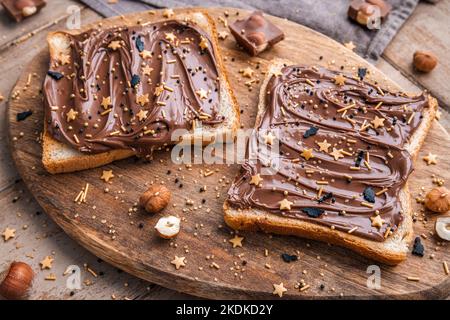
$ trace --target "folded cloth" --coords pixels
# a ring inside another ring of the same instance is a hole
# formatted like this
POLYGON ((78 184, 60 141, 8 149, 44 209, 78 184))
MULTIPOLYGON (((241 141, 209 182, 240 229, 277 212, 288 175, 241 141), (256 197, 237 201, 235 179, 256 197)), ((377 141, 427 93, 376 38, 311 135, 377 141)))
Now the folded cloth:
POLYGON ((374 63, 379 57, 405 21, 411 15, 419 0, 386 0, 394 7, 386 20, 382 22, 380 29, 370 30, 350 20, 346 15, 350 0, 279 0, 275 1, 259 0, 141 0, 119 0, 115 3, 111 3, 107 0, 80 0, 99 13, 107 17, 155 8, 174 7, 189 7, 200 6, 204 7, 215 6, 242 8, 252 10, 257 9, 269 14, 285 18, 301 24, 318 31, 342 43, 351 42, 356 46, 355 52, 374 63))

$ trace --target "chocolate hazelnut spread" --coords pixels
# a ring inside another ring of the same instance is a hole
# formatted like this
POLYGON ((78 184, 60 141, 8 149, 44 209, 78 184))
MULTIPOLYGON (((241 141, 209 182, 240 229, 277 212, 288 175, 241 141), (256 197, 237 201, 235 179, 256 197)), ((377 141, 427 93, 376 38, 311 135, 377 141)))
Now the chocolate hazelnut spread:
POLYGON ((69 53, 60 52, 57 61, 52 61, 49 71, 44 83, 45 105, 47 129, 54 138, 86 153, 97 153, 117 149, 132 149, 142 155, 150 155, 154 149, 171 143, 171 133, 176 129, 192 129, 193 124, 199 121, 205 124, 215 124, 223 122, 223 116, 219 114, 220 99, 219 72, 216 62, 216 54, 209 36, 196 26, 189 23, 173 20, 131 27, 118 27, 106 30, 91 30, 77 35, 65 34, 70 42, 69 53))
MULTIPOLYGON (((257 122, 256 129, 265 132, 263 140, 257 132, 250 138, 247 159, 229 191, 227 201, 230 206, 238 209, 255 208, 274 214, 307 221, 376 241, 382 242, 397 229, 404 217, 399 199, 399 194, 412 170, 412 158, 404 147, 421 122, 423 109, 428 107, 428 98, 423 94, 412 97, 402 93, 391 93, 352 75, 346 75, 323 68, 300 66, 289 66, 283 68, 279 74, 272 75, 266 89, 266 109, 257 122), (279 152, 269 161, 256 152, 256 159, 252 159, 250 146, 255 145, 257 138, 272 146, 279 141, 279 152), (262 175, 262 169, 270 165, 274 160, 278 160, 279 168, 274 175, 262 175)), ((360 70, 359 75, 365 76, 367 70, 360 70)))

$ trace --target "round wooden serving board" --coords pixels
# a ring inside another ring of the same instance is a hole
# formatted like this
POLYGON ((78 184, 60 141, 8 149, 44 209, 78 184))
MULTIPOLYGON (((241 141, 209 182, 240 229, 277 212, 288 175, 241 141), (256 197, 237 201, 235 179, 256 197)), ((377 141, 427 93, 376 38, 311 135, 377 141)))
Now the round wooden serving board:
MULTIPOLYGON (((41 164, 41 147, 38 141, 43 128, 42 96, 39 91, 48 67, 48 51, 44 49, 31 61, 18 82, 9 105, 9 129, 12 153, 18 169, 28 187, 43 208, 67 233, 100 258, 136 276, 172 289, 207 298, 278 298, 272 294, 273 285, 282 282, 288 290, 284 298, 337 298, 341 296, 351 298, 444 298, 450 293, 450 277, 444 273, 443 261, 450 263, 450 251, 448 246, 430 233, 434 228, 435 215, 423 211, 421 205, 413 203, 419 218, 414 227, 415 236, 424 235, 425 257, 410 256, 405 262, 395 267, 381 266, 381 289, 372 289, 367 287, 367 268, 375 263, 350 251, 323 243, 290 237, 278 236, 261 233, 244 233, 243 247, 232 248, 230 241, 234 234, 223 223, 222 204, 231 181, 239 169, 239 165, 194 165, 190 168, 173 164, 170 159, 170 152, 159 152, 151 163, 133 158, 113 163, 104 167, 70 174, 49 175, 41 164), (130 209, 151 182, 167 184, 173 194, 171 203, 161 214, 149 215, 139 208, 135 211, 130 209), (175 241, 159 239, 153 227, 160 216, 172 214, 182 217, 182 229, 175 241), (90 184, 86 203, 78 204, 73 200, 86 183, 90 184), (177 255, 186 257, 186 266, 177 270, 170 262, 177 255), (281 253, 298 254, 299 261, 286 263, 280 258, 281 253), (115 176, 108 184, 100 179, 103 169, 112 170, 115 176), (16 121, 17 113, 32 109, 33 115, 21 122, 16 121), (300 291, 293 286, 302 279, 310 286, 308 290, 300 291), (200 173, 208 169, 215 172, 206 178, 200 173), (420 277, 420 282, 408 281, 406 277, 420 277), (194 205, 186 205, 186 199, 194 200, 194 205), (202 185, 208 186, 205 192, 199 192, 202 185)), ((280 18, 268 17, 286 32, 286 39, 258 57, 252 58, 237 48, 232 37, 220 41, 231 83, 242 111, 241 121, 245 128, 252 127, 255 120, 259 83, 253 84, 251 92, 244 83, 250 79, 242 77, 238 70, 251 66, 260 80, 268 63, 274 57, 286 58, 298 63, 322 65, 351 72, 360 65, 370 69, 370 78, 379 80, 384 87, 397 88, 395 84, 361 58, 337 42, 305 27, 280 18)), ((450 159, 445 157, 450 147, 449 134, 435 121, 421 152, 409 183, 413 199, 419 194, 421 186, 428 190, 433 187, 432 173, 449 181, 450 159), (438 155, 438 164, 427 166, 422 157, 430 151, 438 155)), ((136 23, 140 17, 145 22, 162 18, 161 10, 154 14, 146 12, 101 21, 103 27, 136 23)), ((234 22, 238 10, 230 8, 207 9, 214 18, 219 31, 226 30, 223 22, 225 9, 229 11, 228 21, 234 22)), ((249 12, 239 10, 241 17, 249 12)))

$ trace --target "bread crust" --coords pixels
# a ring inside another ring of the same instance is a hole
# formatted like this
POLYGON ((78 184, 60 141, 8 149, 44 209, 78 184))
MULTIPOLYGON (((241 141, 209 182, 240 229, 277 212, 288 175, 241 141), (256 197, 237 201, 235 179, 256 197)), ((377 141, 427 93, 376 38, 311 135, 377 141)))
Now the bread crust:
MULTIPOLYGON (((261 231, 284 235, 291 235, 325 242, 350 249, 366 257, 388 265, 394 265, 398 264, 406 259, 413 233, 411 197, 408 187, 408 182, 400 192, 401 207, 404 213, 404 219, 396 231, 383 242, 379 242, 359 237, 355 235, 298 219, 284 217, 256 208, 244 209, 244 210, 232 208, 226 200, 223 206, 224 212, 224 219, 227 225, 236 230, 261 231)), ((405 148, 411 154, 413 159, 416 159, 420 149, 433 122, 438 105, 437 100, 428 95, 429 101, 428 109, 424 111, 422 122, 405 148)), ((261 86, 256 124, 259 124, 265 109, 265 92, 272 72, 280 70, 283 65, 292 65, 293 63, 287 60, 275 59, 270 62, 266 78, 261 86)))

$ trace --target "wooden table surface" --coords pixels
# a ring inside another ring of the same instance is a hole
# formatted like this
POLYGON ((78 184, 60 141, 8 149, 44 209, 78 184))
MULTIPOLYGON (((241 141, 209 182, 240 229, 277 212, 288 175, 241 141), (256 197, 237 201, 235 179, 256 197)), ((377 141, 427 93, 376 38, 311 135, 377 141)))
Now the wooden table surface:
MULTIPOLYGON (((16 229, 16 237, 6 242, 0 239, 0 269, 5 269, 12 260, 19 260, 29 263, 37 272, 30 298, 35 299, 192 299, 192 297, 143 281, 127 274, 99 260, 71 239, 48 218, 24 186, 12 162, 7 143, 5 124, 4 119, 0 124, 0 224, 0 234, 7 227, 16 229), (67 276, 62 276, 68 265, 78 265, 81 270, 82 289, 72 291, 66 287, 67 276), (55 259, 51 270, 39 271, 39 262, 47 256, 51 256, 55 259), (44 280, 51 273, 56 276, 56 281, 44 280)), ((450 129, 450 83, 446 77, 450 72, 450 10, 450 0, 442 0, 437 4, 420 3, 412 15, 389 45, 376 65, 381 70, 408 91, 429 90, 439 101, 442 114, 440 122, 446 129, 450 129), (412 54, 417 50, 430 50, 439 57, 439 66, 429 74, 418 74, 411 67, 412 54)), ((0 103, 0 118, 5 119, 6 101, 24 65, 41 49, 48 31, 65 28, 69 14, 66 9, 73 4, 80 8, 82 25, 102 18, 97 13, 73 0, 51 0, 39 14, 19 24, 12 23, 0 9, 0 96, 5 97, 0 103)))

